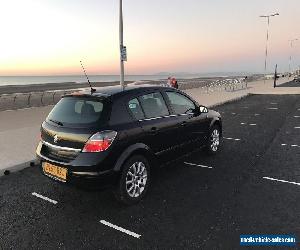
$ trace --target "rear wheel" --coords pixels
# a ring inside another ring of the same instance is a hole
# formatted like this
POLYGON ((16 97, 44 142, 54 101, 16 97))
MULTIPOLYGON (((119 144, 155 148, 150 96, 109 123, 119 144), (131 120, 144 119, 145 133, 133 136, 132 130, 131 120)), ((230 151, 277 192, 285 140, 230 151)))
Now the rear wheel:
POLYGON ((140 155, 136 155, 129 158, 125 163, 123 167, 120 180, 115 190, 115 195, 118 200, 125 204, 130 205, 139 202, 147 193, 150 182, 150 165, 148 161, 144 156, 140 155))
POLYGON ((219 151, 221 144, 221 130, 219 126, 215 125, 210 129, 210 131, 209 136, 206 149, 209 154, 215 154, 219 151))

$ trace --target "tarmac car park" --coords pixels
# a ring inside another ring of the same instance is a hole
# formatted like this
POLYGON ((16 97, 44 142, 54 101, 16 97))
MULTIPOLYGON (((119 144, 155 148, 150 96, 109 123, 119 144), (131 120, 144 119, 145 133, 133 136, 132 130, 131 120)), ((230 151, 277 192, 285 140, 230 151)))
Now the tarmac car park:
POLYGON ((59 185, 48 178, 42 177, 38 166, 28 168, 20 172, 2 177, 0 183, 1 205, 0 220, 1 224, 0 237, 3 249, 26 249, 141 249, 241 249, 238 238, 242 234, 293 234, 298 238, 300 234, 299 206, 300 116, 300 95, 253 95, 238 101, 214 107, 222 116, 223 144, 218 154, 212 157, 202 150, 194 152, 164 166, 157 171, 152 171, 152 184, 143 200, 132 206, 122 206, 112 197, 110 189, 102 192, 78 189, 68 185, 59 185))

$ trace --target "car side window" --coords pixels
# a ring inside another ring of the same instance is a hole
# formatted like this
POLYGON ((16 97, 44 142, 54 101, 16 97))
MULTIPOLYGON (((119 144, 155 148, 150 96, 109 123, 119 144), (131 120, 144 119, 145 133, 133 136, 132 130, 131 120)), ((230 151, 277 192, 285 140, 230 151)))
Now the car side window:
POLYGON ((171 106, 175 114, 184 114, 189 112, 190 110, 191 112, 196 108, 195 105, 190 99, 183 95, 179 93, 175 92, 166 92, 166 94, 169 100, 171 106))
POLYGON ((140 101, 145 114, 146 118, 152 118, 165 116, 169 115, 169 112, 166 104, 162 96, 159 92, 155 92, 150 94, 144 95, 139 98, 140 101))
POLYGON ((134 117, 136 120, 140 120, 145 118, 143 111, 137 98, 135 98, 131 100, 128 103, 128 107, 131 113, 134 117))

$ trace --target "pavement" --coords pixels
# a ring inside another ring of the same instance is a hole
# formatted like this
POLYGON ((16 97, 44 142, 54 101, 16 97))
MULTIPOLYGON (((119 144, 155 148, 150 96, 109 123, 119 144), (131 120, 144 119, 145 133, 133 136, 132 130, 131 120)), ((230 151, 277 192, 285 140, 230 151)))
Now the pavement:
MULTIPOLYGON (((42 175, 37 166, 28 168, 1 178, 0 185, 0 241, 3 249, 186 249, 245 249, 239 246, 239 235, 244 234, 291 234, 300 237, 299 197, 300 187, 300 135, 298 127, 300 126, 300 95, 265 95, 257 94, 215 107, 222 114, 224 135, 223 147, 217 156, 207 156, 203 150, 186 156, 154 172, 152 178, 152 185, 148 194, 142 202, 134 206, 126 207, 122 206, 114 199, 110 190, 92 192, 65 185, 61 185, 42 175)), ((287 249, 300 249, 299 242, 297 247, 287 249)), ((261 247, 258 249, 272 249, 261 247)))
MULTIPOLYGON (((39 132, 40 124, 42 123, 53 106, 49 105, 44 107, 36 107, 16 110, 0 111, 0 141, 4 143, 0 143, 0 176, 1 176, 9 172, 15 172, 29 166, 35 160, 35 150, 39 136, 39 132)), ((190 89, 184 91, 190 95, 201 104, 206 106, 211 107, 242 98, 252 93, 259 94, 300 94, 300 88, 291 88, 287 87, 273 88, 273 80, 267 80, 266 82, 260 81, 249 83, 248 88, 246 89, 231 92, 223 91, 218 91, 206 93, 200 88, 190 89)), ((278 82, 279 85, 286 82, 288 78, 280 78, 278 82)))
POLYGON ((39 107, 24 109, 10 111, 6 111, 0 112, 0 121, 1 119, 0 128, 0 176, 4 174, 6 170, 7 171, 13 172, 29 166, 31 162, 35 159, 34 153, 39 139, 39 131, 40 125, 49 113, 53 106, 47 106, 45 107, 39 107))

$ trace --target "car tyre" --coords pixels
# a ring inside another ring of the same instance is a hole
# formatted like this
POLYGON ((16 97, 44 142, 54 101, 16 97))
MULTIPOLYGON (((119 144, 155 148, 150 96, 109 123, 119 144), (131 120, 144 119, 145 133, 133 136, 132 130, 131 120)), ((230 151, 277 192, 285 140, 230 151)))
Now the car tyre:
POLYGON ((150 165, 148 161, 144 156, 140 155, 135 155, 131 157, 124 163, 119 181, 116 187, 115 186, 114 194, 117 200, 126 205, 132 205, 141 201, 146 194, 149 188, 150 182, 150 165))
POLYGON ((217 154, 220 149, 221 145, 221 130, 220 126, 217 125, 213 125, 209 132, 209 135, 207 143, 206 150, 208 154, 213 155, 217 154))

